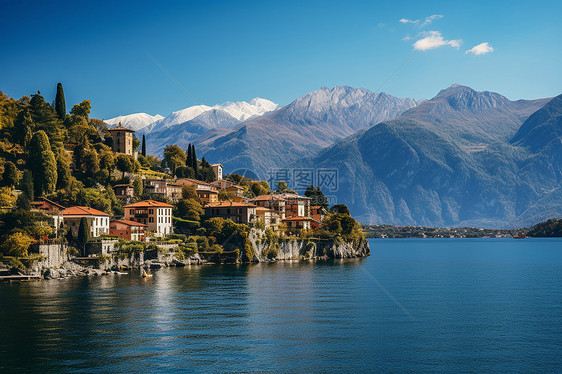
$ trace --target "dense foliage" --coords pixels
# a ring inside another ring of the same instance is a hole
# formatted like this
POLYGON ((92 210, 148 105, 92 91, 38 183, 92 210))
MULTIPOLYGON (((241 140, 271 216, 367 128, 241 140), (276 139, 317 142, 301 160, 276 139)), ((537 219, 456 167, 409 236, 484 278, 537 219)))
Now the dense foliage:
POLYGON ((532 237, 562 237, 562 219, 552 219, 542 222, 534 226, 527 232, 527 236, 532 237))

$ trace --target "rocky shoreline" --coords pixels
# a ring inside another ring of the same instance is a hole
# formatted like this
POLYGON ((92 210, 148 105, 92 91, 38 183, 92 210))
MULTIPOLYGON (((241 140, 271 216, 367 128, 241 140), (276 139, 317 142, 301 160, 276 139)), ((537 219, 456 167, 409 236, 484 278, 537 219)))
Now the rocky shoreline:
MULTIPOLYGON (((157 269, 167 267, 182 267, 194 265, 208 265, 239 262, 218 253, 197 253, 184 258, 179 258, 171 251, 166 252, 162 251, 156 258, 144 260, 144 254, 131 254, 128 258, 110 257, 102 260, 94 257, 87 259, 91 263, 87 264, 85 259, 72 259, 68 257, 60 266, 49 266, 50 262, 39 262, 33 267, 24 271, 18 271, 6 268, 0 270, 0 281, 36 280, 41 279, 61 279, 73 277, 80 277, 99 276, 111 274, 122 274, 128 270, 157 269)), ((281 240, 276 244, 276 256, 270 256, 271 244, 261 243, 252 240, 252 246, 255 253, 253 262, 266 262, 339 259, 365 257, 370 256, 370 248, 367 240, 363 240, 358 243, 348 243, 341 241, 328 241, 294 240, 281 240)))

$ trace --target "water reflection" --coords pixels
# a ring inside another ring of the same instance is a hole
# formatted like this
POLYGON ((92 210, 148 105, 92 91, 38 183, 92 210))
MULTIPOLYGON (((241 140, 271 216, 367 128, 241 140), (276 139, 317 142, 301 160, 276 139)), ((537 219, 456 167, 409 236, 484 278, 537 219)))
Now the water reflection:
POLYGON ((514 250, 512 242, 461 242, 459 256, 451 255, 453 242, 411 241, 376 242, 374 254, 368 259, 310 262, 286 262, 250 265, 197 266, 156 270, 152 278, 142 278, 139 273, 4 285, 0 288, 0 373, 20 368, 24 372, 135 372, 144 371, 169 372, 171 367, 180 371, 367 371, 418 370, 472 371, 476 361, 488 370, 505 371, 547 370, 560 363, 562 324, 562 256, 559 250, 562 241, 543 243, 532 249, 514 250), (415 318, 410 320, 362 270, 364 265, 415 318), (526 353, 532 351, 546 358, 539 360, 526 353))

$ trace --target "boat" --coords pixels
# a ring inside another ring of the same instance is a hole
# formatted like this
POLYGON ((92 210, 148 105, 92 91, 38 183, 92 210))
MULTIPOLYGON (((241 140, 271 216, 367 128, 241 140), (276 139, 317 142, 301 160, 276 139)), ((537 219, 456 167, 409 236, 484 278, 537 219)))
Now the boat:
POLYGON ((147 272, 143 270, 142 277, 144 278, 148 278, 153 277, 153 274, 149 273, 147 273, 147 272))

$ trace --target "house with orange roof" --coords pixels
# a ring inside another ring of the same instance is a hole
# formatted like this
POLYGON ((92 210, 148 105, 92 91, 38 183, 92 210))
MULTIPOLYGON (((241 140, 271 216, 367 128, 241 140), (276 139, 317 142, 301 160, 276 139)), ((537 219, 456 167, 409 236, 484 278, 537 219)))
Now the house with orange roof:
POLYGON ((268 208, 274 210, 279 215, 280 219, 284 219, 286 216, 286 201, 279 195, 272 194, 268 195, 261 195, 249 200, 251 203, 261 207, 268 208))
POLYGON ((72 231, 72 235, 76 237, 78 234, 80 223, 82 218, 86 218, 89 224, 91 237, 98 237, 104 234, 109 234, 109 222, 110 216, 106 213, 89 207, 81 206, 72 206, 74 207, 67 208, 62 211, 63 219, 65 223, 70 229, 72 231))
POLYGON ((48 199, 44 197, 40 197, 35 201, 31 202, 32 210, 40 212, 52 218, 51 227, 53 228, 55 236, 58 236, 58 231, 63 225, 63 212, 65 207, 48 199))
POLYGON ((304 230, 309 229, 311 228, 311 224, 312 218, 308 217, 289 217, 291 218, 286 218, 282 220, 282 224, 283 223, 287 226, 287 230, 290 231, 304 230))
POLYGON ((209 203, 204 207, 205 211, 205 216, 208 218, 212 218, 217 217, 225 219, 230 219, 236 223, 248 224, 249 225, 254 223, 256 218, 256 205, 240 202, 223 201, 225 202, 221 202, 209 203))
POLYGON ((124 206, 125 214, 125 220, 137 222, 147 225, 147 230, 153 233, 158 237, 163 237, 173 232, 172 217, 172 210, 173 206, 169 204, 152 200, 147 200, 130 204, 124 206))
POLYGON ((277 229, 281 222, 281 218, 278 212, 272 209, 263 207, 259 205, 256 209, 256 218, 258 222, 263 222, 265 228, 277 229))
POLYGON ((115 220, 110 222, 110 235, 129 240, 138 241, 144 242, 146 240, 145 231, 148 225, 138 222, 121 219, 119 220, 115 220))
POLYGON ((176 184, 183 186, 190 187, 194 188, 198 197, 204 205, 209 203, 213 203, 218 202, 218 187, 210 183, 194 179, 188 178, 181 178, 175 180, 176 184))
POLYGON ((290 193, 283 193, 277 196, 285 200, 285 217, 310 217, 310 206, 311 198, 302 196, 296 194, 290 193))

